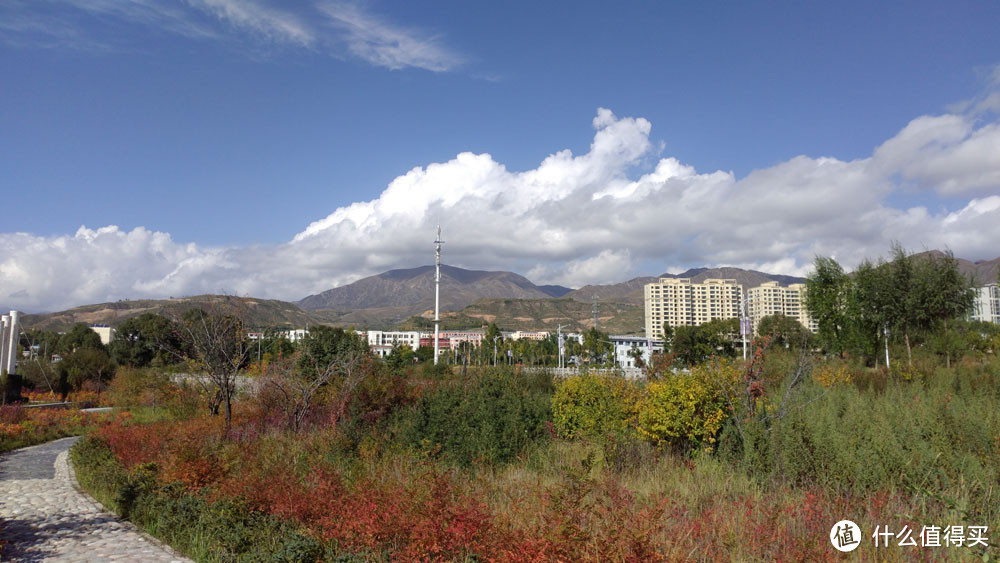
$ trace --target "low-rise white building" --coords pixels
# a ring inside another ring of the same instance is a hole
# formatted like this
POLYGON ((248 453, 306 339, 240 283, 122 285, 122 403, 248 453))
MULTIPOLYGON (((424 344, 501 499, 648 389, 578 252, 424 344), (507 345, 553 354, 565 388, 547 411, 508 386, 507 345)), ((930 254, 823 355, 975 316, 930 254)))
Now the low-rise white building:
POLYGON ((96 325, 91 325, 90 328, 99 335, 100 338, 103 345, 108 346, 114 338, 115 330, 108 325, 100 324, 96 325))
POLYGON ((633 368, 637 367, 635 360, 630 354, 633 347, 637 348, 641 353, 642 362, 647 366, 653 353, 663 352, 664 348, 662 340, 651 340, 643 336, 622 335, 622 336, 611 335, 610 339, 613 344, 615 365, 624 368, 633 368))

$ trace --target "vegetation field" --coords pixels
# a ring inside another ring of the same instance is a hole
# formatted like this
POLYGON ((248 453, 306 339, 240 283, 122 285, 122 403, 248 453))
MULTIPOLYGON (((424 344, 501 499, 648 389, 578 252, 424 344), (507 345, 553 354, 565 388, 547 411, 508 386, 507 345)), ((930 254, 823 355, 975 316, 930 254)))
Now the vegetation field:
MULTIPOLYGON (((738 357, 729 320, 676 329, 667 353, 651 357, 641 381, 586 372, 556 380, 545 368, 551 349, 517 351, 533 365, 489 366, 488 353, 468 364, 435 366, 422 354, 400 349, 382 361, 352 332, 317 326, 297 345, 277 340, 254 350, 238 317, 223 311, 194 311, 177 320, 138 317, 116 346, 100 350, 82 329, 50 340, 67 352, 65 361, 27 373, 26 387, 55 381, 63 393, 87 391, 128 412, 96 426, 69 413, 69 429, 94 428, 71 452, 79 480, 100 501, 199 561, 507 561, 842 560, 836 545, 857 547, 852 556, 872 560, 997 560, 1000 550, 1000 327, 961 320, 968 302, 959 283, 946 302, 939 301, 948 264, 866 264, 853 279, 828 260, 808 282, 821 320, 818 336, 783 318, 768 318, 746 361, 738 357), (201 378, 179 387, 165 372, 175 362, 201 378), (911 281, 905 301, 886 298, 889 278, 911 281), (874 339, 872 328, 891 324, 892 330, 874 339), (235 376, 246 375, 251 384, 237 390, 235 376), (858 533, 836 525, 844 519, 856 523, 858 533)), ((4 407, 1 441, 22 435, 45 436, 22 407, 4 407)), ((579 358, 592 367, 601 365, 600 333, 592 332, 581 346, 579 358)))

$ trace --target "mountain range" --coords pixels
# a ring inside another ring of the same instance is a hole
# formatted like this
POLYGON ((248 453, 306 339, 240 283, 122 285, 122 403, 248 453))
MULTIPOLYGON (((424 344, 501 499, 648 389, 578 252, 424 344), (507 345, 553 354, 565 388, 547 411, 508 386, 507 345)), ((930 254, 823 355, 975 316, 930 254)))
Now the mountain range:
MULTIPOLYGON (((512 272, 469 270, 442 264, 440 296, 444 326, 452 328, 473 328, 492 321, 511 329, 550 329, 561 323, 583 329, 593 325, 591 310, 596 295, 601 327, 618 332, 642 331, 643 286, 662 277, 687 278, 699 283, 707 278, 731 278, 748 288, 773 280, 783 285, 805 282, 802 278, 730 267, 690 269, 678 274, 667 273, 654 277, 637 277, 625 282, 603 285, 589 285, 576 289, 555 285, 537 285, 521 275, 512 272)), ((401 326, 424 327, 433 318, 434 296, 434 266, 392 270, 306 297, 294 304, 285 301, 208 295, 165 300, 130 300, 84 306, 55 313, 22 316, 24 327, 63 330, 76 323, 117 325, 129 318, 149 311, 173 317, 192 307, 214 308, 224 301, 238 300, 250 325, 299 328, 313 324, 389 329, 401 326)), ((1000 262, 999 258, 988 261, 955 260, 959 270, 980 284, 996 281, 1000 262)), ((927 251, 916 256, 944 256, 940 251, 927 251)))
MULTIPOLYGON (((325 291, 300 300, 296 304, 304 310, 385 308, 390 307, 405 307, 417 313, 434 306, 435 266, 423 266, 415 268, 392 270, 362 279, 350 284, 325 291)), ((519 274, 505 271, 491 271, 469 270, 442 264, 440 293, 442 310, 459 309, 479 299, 500 298, 531 299, 557 298, 571 292, 570 288, 552 285, 538 286, 519 274)))

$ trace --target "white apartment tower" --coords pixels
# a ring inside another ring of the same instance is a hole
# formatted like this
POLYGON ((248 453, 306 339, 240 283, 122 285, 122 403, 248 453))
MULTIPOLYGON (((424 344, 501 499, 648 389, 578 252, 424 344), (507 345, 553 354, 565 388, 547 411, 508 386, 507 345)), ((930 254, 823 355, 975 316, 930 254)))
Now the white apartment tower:
POLYGON ((645 316, 645 329, 647 338, 662 338, 664 322, 672 327, 700 325, 713 319, 739 318, 742 298, 742 286, 734 279, 707 279, 700 283, 693 283, 690 278, 661 278, 656 282, 644 286, 645 316))
POLYGON ((1000 288, 996 282, 982 287, 975 288, 975 297, 973 311, 971 316, 972 320, 996 323, 1000 325, 1000 288))
POLYGON ((748 290, 748 315, 751 321, 753 333, 757 335, 757 330, 760 320, 767 316, 780 315, 796 319, 805 327, 812 332, 817 332, 818 324, 810 318, 805 304, 806 286, 802 284, 792 284, 786 287, 780 286, 777 281, 770 281, 748 290))

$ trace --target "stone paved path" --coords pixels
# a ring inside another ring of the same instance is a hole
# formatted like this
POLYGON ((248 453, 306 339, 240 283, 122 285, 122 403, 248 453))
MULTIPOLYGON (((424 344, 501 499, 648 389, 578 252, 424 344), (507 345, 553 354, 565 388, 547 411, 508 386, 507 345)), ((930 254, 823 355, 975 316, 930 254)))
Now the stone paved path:
POLYGON ((155 562, 160 561, 189 561, 168 547, 140 531, 134 526, 103 510, 99 504, 77 490, 76 480, 68 461, 68 449, 78 438, 66 438, 0 455, 0 518, 3 522, 3 537, 8 543, 3 550, 3 559, 17 561, 64 561, 68 562, 115 561, 155 562))

